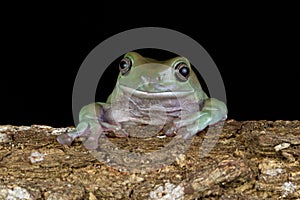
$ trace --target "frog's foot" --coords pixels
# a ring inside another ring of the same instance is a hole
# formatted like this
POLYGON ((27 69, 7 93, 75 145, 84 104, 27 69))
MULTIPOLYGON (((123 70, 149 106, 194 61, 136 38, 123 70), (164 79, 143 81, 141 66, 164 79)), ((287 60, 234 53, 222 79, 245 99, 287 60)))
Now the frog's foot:
POLYGON ((84 147, 87 149, 88 149, 92 150, 97 148, 98 146, 98 142, 99 138, 103 133, 103 131, 101 127, 99 126, 98 125, 97 129, 90 130, 90 133, 86 136, 86 140, 83 143, 84 147))
POLYGON ((87 135, 89 130, 89 124, 85 122, 80 122, 82 123, 79 123, 75 130, 76 131, 74 131, 59 135, 57 138, 57 140, 60 144, 64 145, 65 144, 69 146, 71 145, 75 138, 82 136, 87 135))
POLYGON ((115 125, 113 125, 103 122, 100 123, 94 120, 87 120, 79 123, 77 127, 76 126, 76 131, 71 132, 59 135, 56 140, 61 144, 65 144, 69 146, 71 145, 75 138, 79 137, 83 137, 87 139, 83 142, 84 147, 88 149, 96 149, 98 145, 98 140, 101 135, 104 135, 104 131, 112 131, 115 133, 116 137, 126 137, 129 135, 125 131, 115 125))
POLYGON ((94 127, 90 129, 89 133, 85 136, 85 133, 84 135, 87 139, 85 140, 83 144, 86 149, 88 149, 92 150, 97 148, 98 146, 99 137, 106 137, 104 131, 113 131, 116 137, 128 137, 128 133, 123 130, 120 128, 118 127, 117 129, 114 125, 110 125, 109 128, 105 123, 101 123, 101 125, 93 126, 94 127))
MULTIPOLYGON (((69 146, 71 145, 73 141, 76 137, 77 136, 73 136, 76 134, 70 133, 64 133, 66 134, 62 134, 58 136, 57 135, 57 140, 60 144, 65 145, 65 144, 69 146)), ((76 133, 78 132, 73 132, 76 133)))
POLYGON ((199 132, 205 129, 207 126, 212 125, 218 123, 218 122, 226 119, 227 115, 227 110, 226 105, 222 102, 216 99, 211 98, 205 101, 205 104, 203 109, 193 114, 174 121, 174 126, 178 128, 180 130, 186 130, 184 131, 179 131, 179 134, 182 134, 185 139, 189 138, 193 136, 199 132))
POLYGON ((96 149, 98 145, 98 140, 101 134, 103 134, 103 130, 100 125, 95 126, 94 124, 92 128, 90 124, 83 122, 82 122, 77 126, 76 131, 75 131, 64 134, 62 134, 57 137, 57 141, 61 144, 65 144, 69 146, 71 145, 75 138, 80 137, 85 137, 86 139, 83 144, 84 144, 85 148, 90 149, 96 149))

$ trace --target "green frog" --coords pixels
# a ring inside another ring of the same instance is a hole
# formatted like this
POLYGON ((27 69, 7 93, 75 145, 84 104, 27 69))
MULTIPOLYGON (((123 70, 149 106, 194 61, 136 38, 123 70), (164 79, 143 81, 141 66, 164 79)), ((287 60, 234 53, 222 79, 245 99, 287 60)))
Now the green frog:
POLYGON ((159 131, 163 131, 166 136, 182 135, 185 139, 190 138, 208 126, 214 124, 227 118, 227 107, 223 102, 213 98, 209 98, 203 90, 187 58, 178 56, 164 61, 160 61, 145 57, 135 52, 128 52, 119 63, 119 75, 114 89, 108 98, 106 102, 100 102, 92 103, 83 107, 79 114, 79 123, 74 131, 57 136, 57 141, 61 144, 71 145, 72 141, 77 137, 87 137, 83 145, 88 149, 96 149, 98 145, 98 140, 100 136, 104 136, 106 132, 111 132, 117 137, 126 137, 131 136, 124 127, 133 126, 157 126, 159 131))

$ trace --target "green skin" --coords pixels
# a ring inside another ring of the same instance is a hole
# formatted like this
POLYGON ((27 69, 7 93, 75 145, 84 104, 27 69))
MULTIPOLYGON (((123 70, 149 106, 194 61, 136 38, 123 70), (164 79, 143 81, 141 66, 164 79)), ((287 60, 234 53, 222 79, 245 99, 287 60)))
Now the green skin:
POLYGON ((84 136, 87 138, 83 145, 88 149, 96 149, 98 145, 98 137, 108 131, 112 132, 118 137, 127 137, 129 135, 123 127, 126 125, 153 125, 161 127, 167 136, 172 136, 176 134, 180 134, 185 138, 190 138, 208 126, 214 124, 227 118, 227 109, 225 103, 213 98, 209 98, 202 89, 200 84, 187 59, 183 57, 177 57, 164 61, 158 61, 150 58, 146 58, 135 52, 129 52, 124 57, 120 64, 120 72, 114 89, 112 93, 108 98, 106 103, 98 102, 87 105, 82 108, 79 115, 79 123, 75 131, 60 135, 57 139, 59 143, 70 145, 76 137, 84 136), (124 65, 124 58, 128 65, 124 65))

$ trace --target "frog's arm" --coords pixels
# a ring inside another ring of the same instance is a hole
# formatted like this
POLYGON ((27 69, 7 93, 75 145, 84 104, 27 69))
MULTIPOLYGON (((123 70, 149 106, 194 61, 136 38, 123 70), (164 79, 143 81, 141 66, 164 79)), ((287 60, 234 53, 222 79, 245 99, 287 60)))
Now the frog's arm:
POLYGON ((198 127, 199 131, 203 130, 207 125, 212 125, 227 118, 227 108, 224 102, 217 100, 219 99, 211 98, 210 98, 205 100, 203 108, 200 112, 200 116, 201 116, 198 121, 198 127))
POLYGON ((189 117, 176 122, 178 124, 182 124, 179 126, 183 127, 182 126, 186 127, 186 133, 184 133, 184 138, 188 138, 196 134, 200 131, 206 128, 207 126, 212 125, 227 118, 227 108, 225 104, 225 103, 214 98, 207 98, 204 102, 203 106, 201 110, 189 116, 189 117))
POLYGON ((83 145, 88 149, 95 149, 98 144, 98 139, 101 134, 105 131, 109 131, 111 130, 115 131, 120 129, 120 125, 111 123, 112 122, 106 118, 110 115, 106 113, 109 112, 110 108, 109 104, 98 102, 100 103, 94 103, 84 106, 81 110, 79 114, 79 123, 77 126, 75 131, 60 135, 57 137, 57 141, 61 144, 71 145, 71 144, 76 137, 86 136, 86 140, 83 145))

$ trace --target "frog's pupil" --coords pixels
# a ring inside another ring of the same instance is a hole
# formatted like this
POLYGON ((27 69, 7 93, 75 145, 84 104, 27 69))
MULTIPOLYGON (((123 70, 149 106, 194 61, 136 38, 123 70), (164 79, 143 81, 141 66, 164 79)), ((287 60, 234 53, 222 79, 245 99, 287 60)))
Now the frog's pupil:
POLYGON ((181 67, 179 70, 179 72, 182 76, 187 77, 189 74, 189 68, 185 67, 181 67))
POLYGON ((121 69, 126 69, 129 65, 126 61, 122 60, 124 61, 121 61, 120 65, 121 69))

